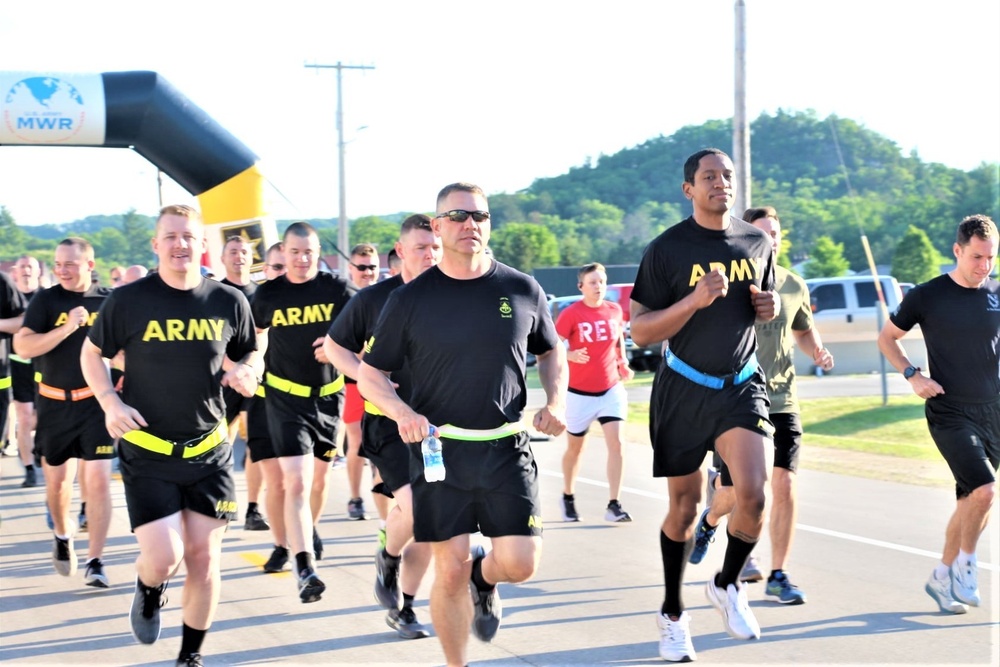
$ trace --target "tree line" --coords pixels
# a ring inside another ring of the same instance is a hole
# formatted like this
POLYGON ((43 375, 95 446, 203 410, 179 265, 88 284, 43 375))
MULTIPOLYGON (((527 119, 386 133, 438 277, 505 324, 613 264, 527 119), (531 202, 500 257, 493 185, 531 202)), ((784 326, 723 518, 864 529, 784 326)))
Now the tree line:
MULTIPOLYGON (((782 256, 785 265, 807 260, 807 276, 840 275, 869 267, 860 237, 866 236, 877 264, 889 264, 900 281, 915 282, 937 274, 940 264, 950 262, 956 224, 969 213, 984 213, 1000 221, 1000 163, 984 163, 969 172, 922 160, 915 152, 905 156, 896 143, 852 121, 832 115, 822 120, 813 112, 779 112, 761 115, 751 123, 752 204, 773 206, 779 211, 787 244, 782 256)), ((542 266, 578 266, 595 260, 607 264, 637 264, 647 242, 691 213, 681 191, 683 160, 702 147, 715 146, 730 151, 732 120, 710 120, 605 156, 599 156, 558 176, 538 179, 520 192, 490 194, 493 228, 491 246, 498 259, 526 272, 542 266)), ((7 259, 27 251, 42 257, 51 254, 52 240, 75 232, 91 240, 103 265, 148 263, 153 219, 133 211, 117 216, 92 216, 71 224, 20 228, 0 203, 0 257, 7 259)), ((350 243, 370 242, 387 252, 398 235, 398 224, 408 211, 388 216, 365 216, 351 221, 350 243)), ((337 220, 314 219, 326 253, 335 255, 337 220)), ((278 221, 279 232, 291 221, 278 221)))

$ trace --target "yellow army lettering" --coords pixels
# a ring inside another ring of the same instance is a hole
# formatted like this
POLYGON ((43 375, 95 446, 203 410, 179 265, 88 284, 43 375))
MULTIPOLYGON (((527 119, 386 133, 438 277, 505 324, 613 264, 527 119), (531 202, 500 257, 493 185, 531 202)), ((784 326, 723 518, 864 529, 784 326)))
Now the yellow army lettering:
POLYGON ((760 276, 763 259, 759 258, 749 258, 735 259, 731 261, 728 272, 724 263, 718 262, 710 262, 708 270, 699 264, 692 265, 689 283, 689 287, 694 287, 700 279, 709 271, 719 269, 732 281, 751 280, 760 276))
POLYGON ((364 354, 370 354, 372 350, 376 337, 372 336, 365 345, 364 350, 364 354))
POLYGON ((97 446, 95 450, 95 454, 99 455, 106 454, 114 454, 114 445, 104 445, 102 446, 97 446))
POLYGON ((216 514, 236 513, 238 508, 237 501, 229 501, 221 500, 216 503, 216 514))
POLYGON ((543 526, 542 517, 537 515, 529 515, 528 526, 530 528, 537 528, 541 529, 543 526))
POLYGON ((334 304, 317 304, 307 306, 303 308, 297 307, 290 307, 286 309, 278 309, 273 313, 271 326, 286 326, 301 325, 331 321, 334 304))
MULTIPOLYGON (((57 318, 54 326, 58 327, 66 323, 68 319, 68 313, 63 312, 59 314, 57 318)), ((94 312, 88 313, 88 316, 86 326, 92 326, 98 314, 96 311, 94 312)))
POLYGON ((216 319, 198 318, 185 321, 178 319, 166 319, 162 323, 153 319, 149 321, 142 338, 144 342, 155 340, 163 342, 202 340, 222 341, 225 324, 225 319, 216 319))

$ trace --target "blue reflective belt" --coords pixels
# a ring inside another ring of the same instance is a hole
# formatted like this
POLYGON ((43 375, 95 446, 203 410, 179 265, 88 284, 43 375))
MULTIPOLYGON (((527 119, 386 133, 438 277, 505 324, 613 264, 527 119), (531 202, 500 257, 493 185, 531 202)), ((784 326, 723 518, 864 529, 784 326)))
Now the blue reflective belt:
POLYGON ((758 361, 754 352, 742 369, 735 374, 719 377, 706 374, 699 371, 680 359, 667 348, 664 353, 665 363, 670 369, 689 380, 702 386, 718 390, 730 386, 738 386, 751 378, 758 366, 758 361))

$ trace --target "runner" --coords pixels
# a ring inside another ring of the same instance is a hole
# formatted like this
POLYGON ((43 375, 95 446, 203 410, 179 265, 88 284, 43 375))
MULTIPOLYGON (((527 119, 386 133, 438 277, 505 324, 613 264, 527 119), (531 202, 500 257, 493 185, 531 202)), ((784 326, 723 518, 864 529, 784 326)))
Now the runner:
POLYGON ((545 295, 535 280, 484 255, 491 234, 487 198, 479 186, 459 182, 441 189, 432 226, 444 249, 441 262, 390 295, 359 368, 359 388, 364 396, 396 423, 402 442, 410 443, 415 540, 431 542, 436 573, 430 599, 433 623, 449 666, 465 665, 469 630, 483 641, 491 641, 499 628, 502 612, 497 583, 527 581, 537 570, 541 554, 541 513, 538 495, 538 474, 522 415, 526 400, 525 371, 526 352, 535 353, 548 404, 534 416, 534 427, 541 432, 556 436, 564 430, 564 405, 567 370, 564 351, 552 324, 545 295), (388 375, 407 366, 413 384, 406 403, 397 396, 388 375), (492 552, 471 543, 470 534, 479 531, 492 541, 492 552), (437 442, 428 442, 426 459, 421 453, 421 441, 429 437, 431 425, 442 440, 436 455, 437 442), (429 471, 424 461, 438 464, 429 471))
MULTIPOLYGON (((397 502, 387 515, 385 544, 376 551, 375 599, 388 610, 386 621, 401 637, 411 639, 429 636, 413 610, 413 601, 430 561, 430 545, 413 541, 413 510, 410 483, 410 457, 408 449, 400 439, 397 425, 366 401, 363 421, 362 454, 375 465, 386 491, 397 502)), ((440 240, 434 236, 428 215, 417 214, 407 217, 402 224, 399 238, 394 248, 402 262, 402 272, 396 276, 366 288, 356 295, 330 329, 324 344, 328 356, 346 377, 357 376, 359 356, 372 335, 380 313, 391 293, 437 263, 441 254, 440 240)), ((409 377, 404 369, 391 375, 401 397, 408 396, 409 377)))
POLYGON ((12 278, 5 273, 0 272, 0 434, 6 434, 8 426, 7 422, 11 397, 11 376, 9 356, 11 351, 11 335, 21 328, 26 304, 23 296, 16 286, 12 278))
MULTIPOLYGON (((36 426, 34 369, 31 360, 21 357, 15 353, 11 353, 11 387, 15 419, 15 438, 19 457, 25 469, 25 477, 21 487, 35 487, 38 483, 35 465, 40 463, 40 457, 35 452, 33 434, 36 426)), ((30 303, 31 299, 40 290, 40 266, 37 259, 28 255, 22 255, 17 261, 12 274, 18 289, 24 297, 26 303, 30 303)))
POLYGON ((257 387, 258 358, 252 320, 246 299, 232 288, 201 277, 200 260, 206 248, 201 215, 189 206, 173 205, 162 208, 156 222, 152 247, 160 262, 156 274, 114 290, 104 303, 80 355, 84 376, 104 409, 107 432, 114 438, 121 438, 119 453, 129 518, 139 546, 135 592, 130 613, 132 633, 140 643, 151 644, 159 638, 166 585, 183 561, 186 572, 181 600, 183 625, 178 665, 201 666, 201 646, 212 621, 220 597, 222 540, 228 523, 237 513, 232 447, 227 438, 222 389, 228 385, 249 396, 257 387), (124 349, 126 361, 121 398, 112 386, 106 362, 124 349))

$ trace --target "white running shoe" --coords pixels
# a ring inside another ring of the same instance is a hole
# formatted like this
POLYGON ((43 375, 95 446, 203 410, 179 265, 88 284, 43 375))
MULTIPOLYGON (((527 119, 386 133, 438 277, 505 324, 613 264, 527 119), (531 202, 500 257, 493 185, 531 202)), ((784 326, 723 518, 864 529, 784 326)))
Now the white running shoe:
POLYGON ((676 662, 690 662, 696 660, 696 654, 691 639, 689 627, 690 621, 690 616, 685 610, 675 622, 666 615, 661 613, 657 614, 657 625, 660 633, 659 648, 660 657, 667 661, 676 662))
POLYGON ((962 614, 967 613, 968 609, 967 605, 955 600, 952 594, 952 585, 950 576, 941 579, 937 578, 933 571, 925 586, 925 590, 935 601, 943 613, 962 614))
POLYGON ((761 633, 759 624, 750 609, 746 595, 745 587, 731 584, 724 590, 715 586, 715 575, 708 580, 706 587, 706 595, 710 603, 719 611, 723 618, 725 628, 728 634, 734 638, 747 640, 759 638, 761 633))
POLYGON ((977 608, 981 601, 978 584, 978 570, 976 561, 970 560, 960 564, 957 558, 950 568, 951 590, 953 597, 958 601, 977 608))

